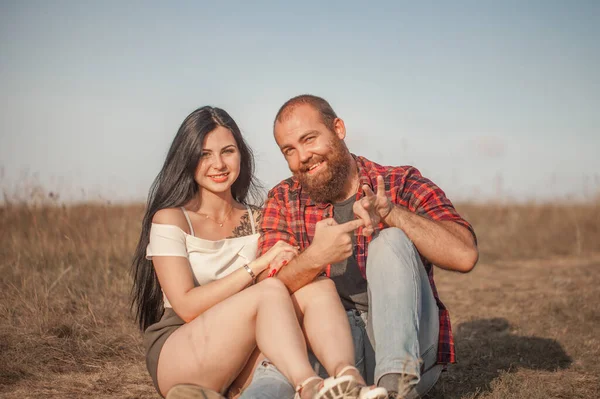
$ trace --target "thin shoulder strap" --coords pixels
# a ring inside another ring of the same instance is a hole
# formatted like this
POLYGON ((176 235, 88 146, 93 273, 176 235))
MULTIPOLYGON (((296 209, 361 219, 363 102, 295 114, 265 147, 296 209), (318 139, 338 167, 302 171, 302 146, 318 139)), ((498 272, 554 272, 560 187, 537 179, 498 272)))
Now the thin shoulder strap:
POLYGON ((185 208, 183 207, 181 207, 181 209, 187 221, 188 225, 190 229, 190 234, 193 236, 195 236, 194 230, 190 219, 188 214, 185 208))
POLYGON ((252 229, 252 234, 255 234, 256 232, 255 223, 255 219, 251 208, 247 204, 246 208, 247 207, 249 217, 252 229))

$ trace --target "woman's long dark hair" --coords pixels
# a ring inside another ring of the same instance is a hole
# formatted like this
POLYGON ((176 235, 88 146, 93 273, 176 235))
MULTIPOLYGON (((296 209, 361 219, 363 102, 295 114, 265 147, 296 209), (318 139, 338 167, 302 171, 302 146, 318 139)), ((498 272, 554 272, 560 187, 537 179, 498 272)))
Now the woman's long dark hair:
POLYGON ((254 160, 252 151, 243 138, 238 126, 227 112, 215 107, 205 106, 194 111, 183 121, 171 145, 162 168, 152 185, 149 192, 146 211, 143 219, 141 235, 133 258, 131 274, 134 280, 132 290, 132 308, 135 309, 136 319, 142 331, 161 318, 163 310, 163 297, 160 285, 151 261, 146 259, 146 249, 149 242, 149 235, 153 217, 158 210, 183 206, 196 197, 199 189, 194 177, 201 155, 205 136, 220 126, 227 128, 233 134, 240 153, 240 174, 231 187, 233 199, 245 205, 249 196, 253 200, 260 200, 259 186, 254 177, 254 160))

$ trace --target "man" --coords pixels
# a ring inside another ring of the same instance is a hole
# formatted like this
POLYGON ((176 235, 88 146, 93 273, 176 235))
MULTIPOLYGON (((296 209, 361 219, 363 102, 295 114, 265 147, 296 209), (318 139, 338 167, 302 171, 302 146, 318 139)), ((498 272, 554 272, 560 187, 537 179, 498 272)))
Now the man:
MULTIPOLYGON (((448 312, 438 296, 433 278, 433 264, 444 269, 465 272, 471 271, 478 259, 475 234, 470 224, 460 217, 442 190, 412 167, 385 167, 350 153, 344 142, 346 135, 345 125, 326 100, 312 95, 301 95, 286 102, 278 112, 274 125, 275 139, 294 176, 281 182, 269 192, 261 227, 262 238, 259 244, 259 253, 264 253, 280 239, 300 247, 301 254, 279 271, 277 277, 284 282, 292 293, 323 273, 329 276, 335 283, 348 315, 355 343, 356 363, 368 382, 385 387, 390 393, 390 398, 417 397, 425 393, 435 384, 444 366, 455 361, 454 345, 448 312), (357 217, 364 221, 364 226, 351 234, 346 233, 341 225, 357 217)), ((266 361, 256 370, 252 384, 241 398, 275 397, 294 394, 291 386, 287 387, 276 369, 266 361)))

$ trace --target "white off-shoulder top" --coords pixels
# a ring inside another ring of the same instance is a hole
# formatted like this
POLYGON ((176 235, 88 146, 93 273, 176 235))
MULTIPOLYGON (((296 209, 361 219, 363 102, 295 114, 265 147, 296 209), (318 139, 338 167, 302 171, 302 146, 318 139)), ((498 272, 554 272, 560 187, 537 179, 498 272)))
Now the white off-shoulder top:
MULTIPOLYGON (((169 256, 184 257, 188 259, 194 276, 196 286, 205 284, 226 276, 255 259, 258 246, 259 235, 256 231, 254 216, 250 207, 247 207, 252 230, 251 235, 214 241, 196 237, 190 220, 186 210, 182 208, 190 229, 190 235, 177 226, 165 224, 151 224, 150 239, 146 252, 146 258, 150 260, 155 256, 169 256)), ((164 307, 172 307, 166 296, 163 291, 164 307)))

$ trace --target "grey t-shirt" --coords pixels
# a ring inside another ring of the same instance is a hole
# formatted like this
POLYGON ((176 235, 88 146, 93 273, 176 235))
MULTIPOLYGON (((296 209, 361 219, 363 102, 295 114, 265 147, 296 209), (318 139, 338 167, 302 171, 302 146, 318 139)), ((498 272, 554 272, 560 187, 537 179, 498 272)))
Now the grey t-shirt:
MULTIPOLYGON (((367 282, 362 276, 358 267, 355 248, 356 244, 356 237, 352 234, 352 241, 354 249, 352 255, 345 260, 331 265, 330 273, 330 277, 334 282, 343 304, 346 310, 355 309, 362 311, 368 311, 368 305, 367 282)), ((351 198, 340 203, 334 204, 334 220, 340 224, 350 221, 354 219, 353 208, 355 198, 353 195, 351 198)))

